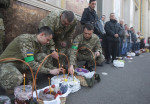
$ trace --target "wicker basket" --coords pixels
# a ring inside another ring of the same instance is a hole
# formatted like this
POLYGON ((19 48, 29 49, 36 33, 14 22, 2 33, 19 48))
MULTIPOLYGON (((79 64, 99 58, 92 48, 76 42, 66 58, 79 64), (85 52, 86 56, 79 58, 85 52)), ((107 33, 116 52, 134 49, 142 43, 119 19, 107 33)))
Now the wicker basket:
MULTIPOLYGON (((15 58, 4 58, 6 59, 1 59, 0 62, 11 61, 19 61, 23 63, 29 67, 32 77, 33 81, 32 86, 32 98, 30 99, 33 99, 33 94, 34 88, 35 84, 34 86, 35 81, 33 71, 29 64, 23 60, 15 58)), ((16 99, 14 100, 15 104, 17 103, 17 100, 16 99)), ((17 104, 19 104, 23 101, 21 101, 17 104)))
POLYGON ((83 76, 75 75, 76 78, 80 80, 80 84, 83 86, 88 87, 87 83, 84 77, 83 76))
MULTIPOLYGON (((88 85, 85 79, 86 78, 80 75, 76 75, 75 73, 75 77, 80 80, 80 84, 83 86, 88 87, 88 85)), ((80 49, 86 48, 87 49, 92 53, 95 65, 95 73, 96 71, 96 62, 95 57, 93 53, 89 48, 85 47, 82 47, 78 49, 76 55, 77 58, 77 54, 80 49)))
MULTIPOLYGON (((48 55, 44 58, 42 62, 39 66, 36 73, 35 78, 35 79, 37 79, 37 75, 39 71, 46 59, 52 55, 53 54, 50 54, 48 55)), ((40 104, 44 104, 43 100, 40 100, 37 95, 39 95, 37 93, 36 84, 36 80, 35 81, 35 89, 37 98, 37 102, 40 104)), ((61 103, 61 104, 65 104, 66 102, 66 97, 60 97, 61 103)), ((66 57, 66 58, 68 62, 68 68, 70 64, 68 58, 65 54, 61 53, 57 53, 63 55, 66 57)), ((59 66, 59 62, 58 60, 58 64, 59 66)))
POLYGON ((61 103, 62 104, 66 104, 66 101, 67 97, 60 97, 61 103))

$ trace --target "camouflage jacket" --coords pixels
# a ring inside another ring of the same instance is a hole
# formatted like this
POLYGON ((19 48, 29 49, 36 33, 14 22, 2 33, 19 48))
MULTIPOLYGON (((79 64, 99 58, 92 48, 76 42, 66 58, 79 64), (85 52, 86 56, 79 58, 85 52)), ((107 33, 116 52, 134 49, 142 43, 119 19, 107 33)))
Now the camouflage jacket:
MULTIPOLYGON (((5 30, 3 20, 4 19, 0 18, 0 30, 5 30)), ((0 35, 1 35, 1 34, 0 33, 0 35)))
POLYGON ((88 40, 84 38, 83 33, 79 35, 74 39, 74 41, 70 50, 71 50, 70 60, 70 64, 73 65, 75 65, 76 56, 77 50, 78 48, 79 50, 80 48, 79 53, 84 54, 82 55, 87 55, 88 56, 90 52, 89 51, 88 49, 84 48, 80 49, 81 48, 81 47, 85 47, 89 48, 92 52, 98 52, 102 53, 102 50, 99 38, 98 37, 96 34, 92 34, 92 37, 88 40))
MULTIPOLYGON (((10 43, 2 54, 1 53, 0 59, 9 58, 16 58, 24 60, 27 62, 29 63, 29 64, 34 71, 36 71, 40 64, 41 63, 36 62, 34 59, 35 55, 38 53, 42 53, 42 48, 40 43, 39 43, 35 34, 34 35, 28 34, 25 34, 21 35, 17 37, 10 43), (26 58, 30 56, 33 56, 33 60, 28 62, 29 61, 28 60, 26 61, 26 58)), ((44 67, 43 66, 40 70, 40 72, 45 73, 47 73, 48 70, 50 70, 44 67), (43 72, 44 71, 46 72, 43 72)), ((52 47, 51 45, 51 50, 54 50, 54 44, 53 41, 51 41, 51 44, 53 44, 52 47)))
POLYGON ((51 11, 49 15, 43 19, 42 19, 40 23, 39 28, 43 26, 49 26, 52 30, 54 34, 54 37, 53 38, 56 45, 57 46, 55 47, 60 46, 60 42, 63 41, 68 42, 69 40, 70 42, 73 37, 73 34, 75 30, 76 24, 77 26, 77 21, 76 16, 73 22, 74 23, 66 27, 61 24, 61 22, 60 17, 63 11, 62 10, 58 10, 56 11, 51 11))

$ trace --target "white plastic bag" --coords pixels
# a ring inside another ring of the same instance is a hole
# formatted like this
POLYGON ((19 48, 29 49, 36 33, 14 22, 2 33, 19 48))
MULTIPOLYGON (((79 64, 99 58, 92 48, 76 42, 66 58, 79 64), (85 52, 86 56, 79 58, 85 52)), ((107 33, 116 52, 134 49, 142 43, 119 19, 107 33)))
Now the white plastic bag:
POLYGON ((90 79, 91 78, 94 76, 95 72, 95 71, 90 72, 89 70, 82 68, 76 68, 75 71, 77 74, 78 75, 80 75, 90 79))
POLYGON ((25 100, 29 100, 32 97, 32 86, 31 85, 25 85, 25 89, 24 89, 24 85, 22 85, 15 88, 14 93, 16 99, 18 99, 18 100, 23 100, 24 102, 25 100), (24 91, 25 90, 25 91, 24 91))
POLYGON ((10 98, 6 96, 0 96, 0 103, 5 104, 11 104, 10 98))
POLYGON ((127 56, 135 56, 135 53, 133 52, 127 52, 127 56))
POLYGON ((117 67, 124 67, 124 60, 114 60, 113 63, 114 66, 117 67))
MULTIPOLYGON (((67 83, 69 84, 69 88, 71 89, 71 93, 78 92, 76 91, 80 90, 81 86, 80 87, 80 82, 74 75, 74 81, 72 76, 68 76, 68 78, 67 81, 68 79, 67 83)), ((55 76, 51 78, 51 84, 58 84, 63 82, 65 81, 63 80, 67 78, 67 73, 65 76, 65 78, 62 76, 64 75, 55 76)))

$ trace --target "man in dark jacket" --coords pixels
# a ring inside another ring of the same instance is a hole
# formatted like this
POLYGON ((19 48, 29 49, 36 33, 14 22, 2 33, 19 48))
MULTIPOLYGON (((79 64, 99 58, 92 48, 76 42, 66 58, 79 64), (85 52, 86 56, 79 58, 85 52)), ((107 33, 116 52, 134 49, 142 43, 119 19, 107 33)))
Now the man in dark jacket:
POLYGON ((135 52, 136 48, 136 42, 137 40, 134 28, 132 27, 129 29, 131 30, 131 34, 132 46, 132 51, 135 52))
POLYGON ((122 33, 122 27, 121 29, 119 22, 118 24, 115 18, 115 14, 113 13, 111 13, 110 16, 110 21, 106 22, 105 27, 106 34, 107 38, 108 46, 108 52, 107 59, 106 63, 109 64, 110 62, 110 55, 112 55, 112 62, 116 59, 117 51, 118 53, 119 43, 119 37, 122 33))
POLYGON ((96 23, 97 21, 100 25, 100 22, 95 10, 94 10, 96 6, 96 0, 90 0, 89 3, 89 7, 84 9, 81 19, 81 24, 83 25, 89 23, 93 25, 94 27, 94 32, 97 36, 98 34, 98 36, 101 40, 102 36, 102 32, 100 32, 100 29, 98 25, 96 25, 96 23))

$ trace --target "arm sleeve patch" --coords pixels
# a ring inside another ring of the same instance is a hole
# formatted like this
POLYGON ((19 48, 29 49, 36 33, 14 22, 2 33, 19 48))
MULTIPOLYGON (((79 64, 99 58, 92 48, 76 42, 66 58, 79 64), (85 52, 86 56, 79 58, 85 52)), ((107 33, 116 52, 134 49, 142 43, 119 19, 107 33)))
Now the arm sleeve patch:
POLYGON ((78 47, 76 46, 72 46, 72 49, 76 49, 77 51, 78 47))
POLYGON ((34 61, 34 56, 31 56, 24 58, 25 62, 29 62, 34 61))

